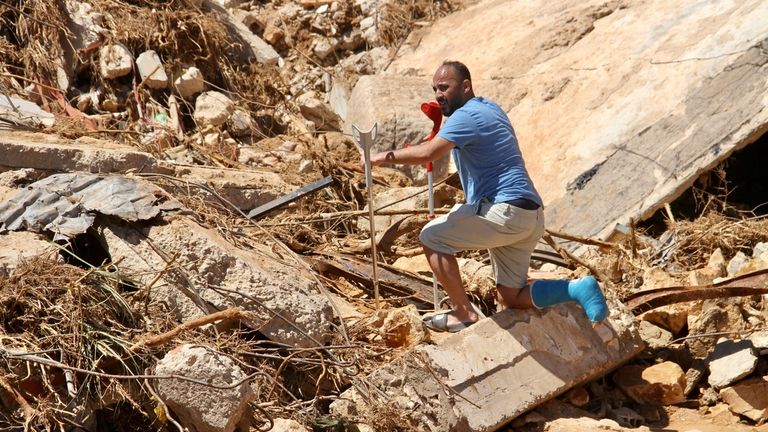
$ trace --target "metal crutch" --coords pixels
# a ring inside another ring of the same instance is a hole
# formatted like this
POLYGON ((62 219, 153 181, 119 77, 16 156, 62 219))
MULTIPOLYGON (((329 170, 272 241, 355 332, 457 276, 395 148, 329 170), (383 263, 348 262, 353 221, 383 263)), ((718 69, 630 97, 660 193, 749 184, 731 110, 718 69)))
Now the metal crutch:
POLYGON ((356 143, 362 150, 364 159, 365 167, 366 187, 368 191, 368 200, 370 227, 372 267, 374 295, 376 308, 378 309, 380 305, 379 286, 377 266, 377 259, 376 236, 374 216, 374 205, 372 185, 372 170, 370 156, 370 151, 376 138, 377 132, 377 123, 375 123, 369 131, 365 132, 360 131, 356 125, 352 125, 353 137, 356 143))

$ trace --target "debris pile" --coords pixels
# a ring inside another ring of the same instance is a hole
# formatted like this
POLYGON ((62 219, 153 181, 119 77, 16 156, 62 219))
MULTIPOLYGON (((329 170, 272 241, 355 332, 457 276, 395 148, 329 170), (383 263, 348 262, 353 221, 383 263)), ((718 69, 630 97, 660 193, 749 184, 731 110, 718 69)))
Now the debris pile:
POLYGON ((262 161, 248 149, 266 151, 259 142, 285 134, 306 140, 323 132, 340 130, 344 106, 331 107, 332 91, 347 94, 359 75, 380 71, 414 26, 422 25, 451 10, 449 3, 418 1, 405 5, 387 0, 273 2, 269 3, 203 0, 177 0, 162 3, 101 1, 56 0, 19 5, 0 4, 0 95, 0 124, 13 129, 44 130, 72 138, 87 135, 128 143, 160 158, 173 161, 231 167, 268 166, 275 161, 262 161))

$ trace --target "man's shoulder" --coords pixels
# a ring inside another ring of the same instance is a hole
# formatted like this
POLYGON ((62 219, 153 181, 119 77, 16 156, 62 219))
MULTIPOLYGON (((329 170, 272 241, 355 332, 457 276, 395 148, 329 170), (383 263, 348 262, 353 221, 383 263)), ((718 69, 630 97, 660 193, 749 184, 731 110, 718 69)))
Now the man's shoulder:
POLYGON ((468 101, 462 108, 466 108, 466 111, 471 112, 477 111, 492 110, 501 110, 500 106, 493 101, 489 99, 482 97, 474 97, 468 101))

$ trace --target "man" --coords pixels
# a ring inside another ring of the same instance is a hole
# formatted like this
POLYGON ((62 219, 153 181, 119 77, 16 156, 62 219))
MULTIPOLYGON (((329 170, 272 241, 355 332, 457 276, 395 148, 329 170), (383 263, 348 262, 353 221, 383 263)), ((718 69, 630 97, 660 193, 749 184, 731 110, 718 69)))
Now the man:
POLYGON ((454 332, 469 326, 480 318, 479 310, 472 305, 464 289, 455 253, 464 250, 488 249, 493 267, 500 309, 542 307, 566 301, 578 301, 594 323, 601 321, 609 314, 605 300, 595 279, 591 276, 577 280, 536 281, 527 285, 527 272, 532 251, 545 230, 542 201, 526 170, 513 128, 505 112, 492 101, 474 95, 470 73, 463 63, 446 60, 433 75, 433 89, 443 115, 448 117, 439 133, 431 140, 418 145, 371 155, 371 165, 392 164, 424 164, 452 153, 465 194, 466 203, 455 206, 449 213, 430 222, 423 228, 420 237, 430 267, 451 300, 453 310, 426 318, 425 323, 432 329, 454 332))

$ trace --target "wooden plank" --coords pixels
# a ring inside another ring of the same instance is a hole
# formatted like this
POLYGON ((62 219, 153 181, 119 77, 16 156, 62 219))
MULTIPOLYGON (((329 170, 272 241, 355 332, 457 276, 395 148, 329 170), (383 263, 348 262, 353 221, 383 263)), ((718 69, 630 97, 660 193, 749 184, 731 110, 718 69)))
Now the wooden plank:
POLYGON ((306 185, 283 196, 275 199, 265 204, 251 210, 248 214, 248 218, 252 219, 265 213, 281 206, 298 198, 323 187, 333 182, 334 180, 330 175, 317 181, 306 185))

